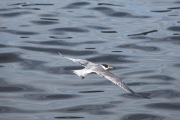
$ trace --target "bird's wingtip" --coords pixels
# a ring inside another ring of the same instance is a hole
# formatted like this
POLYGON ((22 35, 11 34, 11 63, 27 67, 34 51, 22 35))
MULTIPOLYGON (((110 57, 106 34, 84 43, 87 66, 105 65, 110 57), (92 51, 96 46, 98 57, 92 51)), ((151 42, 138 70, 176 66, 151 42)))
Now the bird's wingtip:
POLYGON ((136 93, 135 95, 139 97, 147 99, 152 99, 150 97, 142 95, 136 93))
POLYGON ((147 96, 142 96, 147 99, 151 99, 151 98, 147 96))

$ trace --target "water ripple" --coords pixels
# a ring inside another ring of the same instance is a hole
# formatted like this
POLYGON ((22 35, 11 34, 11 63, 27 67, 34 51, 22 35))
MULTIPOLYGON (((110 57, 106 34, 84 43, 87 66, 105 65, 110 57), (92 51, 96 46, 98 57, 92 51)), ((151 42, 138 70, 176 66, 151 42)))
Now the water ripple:
POLYGON ((179 68, 180 68, 180 63, 177 63, 172 66, 179 68))
POLYGON ((0 114, 5 113, 24 113, 24 110, 19 109, 11 107, 4 106, 0 106, 0 114))
POLYGON ((19 46, 19 48, 32 51, 47 52, 45 53, 57 54, 59 52, 63 53, 61 54, 72 55, 77 55, 75 56, 86 55, 93 54, 96 52, 92 51, 79 51, 75 50, 77 51, 73 50, 65 49, 51 48, 47 48, 33 47, 23 46, 19 46))
POLYGON ((168 28, 168 30, 175 31, 179 32, 180 30, 180 26, 172 26, 168 28))
POLYGON ((23 96, 27 99, 36 100, 44 101, 45 100, 58 100, 71 99, 79 97, 79 95, 69 94, 26 94, 23 96))
POLYGON ((18 54, 14 53, 0 53, 0 63, 4 63, 17 62, 22 60, 19 56, 18 54))
POLYGON ((167 75, 153 75, 149 76, 145 76, 140 78, 147 79, 155 79, 167 81, 177 80, 175 78, 167 75))
POLYGON ((119 48, 124 48, 137 49, 145 51, 160 51, 160 48, 153 46, 141 46, 134 44, 123 44, 116 47, 119 48))
POLYGON ((32 91, 30 92, 37 91, 42 91, 39 89, 35 88, 31 86, 22 84, 23 85, 19 84, 14 84, 4 83, 6 84, 1 84, 0 87, 0 93, 5 92, 15 92, 13 93, 20 92, 27 92, 32 91))
POLYGON ((173 11, 171 10, 153 10, 150 12, 155 12, 159 13, 168 12, 173 11))
POLYGON ((97 104, 93 104, 91 105, 80 105, 72 107, 63 108, 61 109, 49 110, 52 111, 57 112, 72 113, 81 113, 83 112, 91 114, 105 115, 109 114, 113 114, 114 113, 110 112, 106 110, 109 109, 116 107, 114 105, 108 104, 104 104, 98 105, 100 104, 95 105, 97 104))
POLYGON ((171 85, 173 83, 167 82, 149 82, 151 83, 147 82, 134 82, 132 83, 128 83, 129 86, 134 86, 147 85, 171 85))
POLYGON ((77 9, 83 6, 86 6, 91 4, 88 2, 73 2, 75 3, 71 3, 64 7, 62 8, 71 9, 77 9))
POLYGON ((33 6, 38 5, 39 6, 44 5, 42 6, 47 5, 53 5, 55 4, 50 4, 42 3, 38 3, 30 4, 26 2, 19 2, 21 3, 17 3, 9 4, 9 6, 18 6, 16 5, 20 6, 18 5, 25 6, 33 6))
POLYGON ((48 30, 51 31, 55 34, 63 34, 67 32, 72 32, 85 33, 90 31, 87 30, 82 28, 74 27, 66 27, 62 28, 55 28, 48 30))
POLYGON ((96 93, 103 92, 105 91, 99 90, 92 90, 90 91, 79 91, 79 93, 96 93))
POLYGON ((60 117, 55 117, 53 118, 60 119, 79 119, 84 118, 86 117, 76 116, 58 116, 60 117))
POLYGON ((110 27, 100 26, 91 25, 87 25, 87 27, 99 30, 103 30, 112 29, 110 27))
POLYGON ((160 41, 167 41, 171 43, 178 44, 180 44, 180 36, 172 36, 165 38, 160 41))
POLYGON ((175 10, 180 9, 180 7, 171 7, 167 9, 175 10))
POLYGON ((15 84, 9 83, 5 80, 7 79, 0 78, 0 93, 8 93, 6 92, 10 93, 14 93, 18 92, 16 93, 21 92, 42 92, 42 90, 38 88, 36 88, 32 86, 24 84, 15 84))
POLYGON ((169 98, 167 99, 172 98, 179 98, 180 96, 180 92, 174 90, 168 89, 163 89, 165 90, 160 90, 148 91, 148 93, 149 93, 151 98, 159 97, 162 98, 169 98))
POLYGON ((40 33, 29 31, 25 31, 17 30, 3 29, 4 30, 0 29, 0 32, 3 32, 11 34, 20 35, 36 35, 40 33))
POLYGON ((140 33, 127 35, 128 36, 133 36, 146 35, 154 32, 158 32, 158 30, 152 30, 148 31, 140 33))
POLYGON ((171 103, 167 102, 163 102, 161 103, 154 103, 145 105, 146 107, 151 108, 159 109, 170 110, 180 110, 180 103, 171 103))
POLYGON ((125 75, 133 75, 140 74, 149 73, 153 73, 155 71, 151 70, 144 70, 140 71, 135 71, 122 74, 125 75))
POLYGON ((106 15, 113 17, 126 17, 141 18, 149 18, 149 16, 140 16, 132 15, 131 13, 125 12, 121 12, 117 11, 119 12, 113 10, 112 8, 106 7, 96 7, 92 8, 89 9, 93 10, 98 11, 106 15))
POLYGON ((27 70, 37 70, 46 72, 52 74, 72 74, 72 73, 71 71, 67 71, 66 68, 67 67, 48 67, 43 64, 47 62, 32 60, 26 59, 22 59, 24 60, 20 62, 20 64, 22 68, 22 69, 27 70))
POLYGON ((47 63, 46 62, 34 60, 27 59, 23 59, 20 63, 21 66, 23 66, 23 69, 27 69, 32 70, 33 69, 34 70, 38 70, 43 69, 43 64, 47 63))
POLYGON ((124 5, 118 5, 110 3, 98 3, 98 5, 102 5, 115 6, 119 6, 124 7, 124 5))
POLYGON ((103 33, 117 33, 117 31, 109 31, 105 30, 107 31, 100 31, 103 33))
POLYGON ((136 62, 136 61, 125 59, 129 57, 128 56, 120 55, 100 55, 102 56, 93 57, 88 59, 88 60, 96 62, 102 62, 100 63, 105 62, 119 62, 117 63, 121 62, 130 63, 136 62))
POLYGON ((30 21, 30 22, 35 24, 38 25, 46 25, 56 24, 60 23, 56 21, 52 21, 42 20, 36 20, 34 21, 30 21))
POLYGON ((38 44, 45 45, 54 45, 69 46, 79 46, 85 44, 85 45, 90 44, 97 44, 106 43, 103 41, 92 41, 78 42, 71 42, 63 40, 52 40, 50 41, 40 41, 42 42, 38 41, 40 42, 36 41, 25 41, 28 43, 38 44))
MULTIPOLYGON (((148 96, 148 97, 153 99, 156 98, 165 98, 169 99, 178 98, 180 97, 180 92, 173 90, 169 89, 166 89, 162 90, 157 90, 142 92, 138 92, 138 94, 140 94, 144 96, 148 96)), ((126 97, 127 98, 132 98, 133 99, 138 97, 133 96, 130 94, 123 94, 122 96, 126 97)), ((127 84, 130 85, 132 84, 127 84)), ((156 83, 155 85, 157 85, 156 83)))
MULTIPOLYGON (((150 39, 155 42, 162 42, 160 43, 165 42, 167 42, 175 44, 180 44, 180 36, 179 35, 175 35, 173 36, 169 36, 158 39, 152 38, 147 38, 150 39)), ((137 39, 137 38, 136 37, 136 39, 137 39)))
POLYGON ((0 17, 8 17, 8 18, 22 16, 23 15, 32 14, 32 12, 26 11, 21 11, 17 12, 13 12, 5 13, 0 13, 0 17))
POLYGON ((121 120, 164 120, 164 117, 162 116, 151 114, 144 114, 146 113, 142 114, 144 113, 141 113, 137 114, 129 114, 123 117, 121 120))

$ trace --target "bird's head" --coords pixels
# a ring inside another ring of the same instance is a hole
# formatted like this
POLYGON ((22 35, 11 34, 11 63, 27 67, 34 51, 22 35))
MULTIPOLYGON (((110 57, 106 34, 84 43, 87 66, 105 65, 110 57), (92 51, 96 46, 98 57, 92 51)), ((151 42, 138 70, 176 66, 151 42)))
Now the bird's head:
POLYGON ((113 67, 105 64, 101 64, 102 67, 104 67, 102 68, 106 70, 113 69, 113 67))

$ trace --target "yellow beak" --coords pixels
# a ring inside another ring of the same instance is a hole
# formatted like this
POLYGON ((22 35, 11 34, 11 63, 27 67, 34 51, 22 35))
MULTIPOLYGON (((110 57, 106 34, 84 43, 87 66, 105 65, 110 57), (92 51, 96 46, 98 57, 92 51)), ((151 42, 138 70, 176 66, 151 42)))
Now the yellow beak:
POLYGON ((108 69, 113 69, 113 67, 112 66, 108 66, 108 69))

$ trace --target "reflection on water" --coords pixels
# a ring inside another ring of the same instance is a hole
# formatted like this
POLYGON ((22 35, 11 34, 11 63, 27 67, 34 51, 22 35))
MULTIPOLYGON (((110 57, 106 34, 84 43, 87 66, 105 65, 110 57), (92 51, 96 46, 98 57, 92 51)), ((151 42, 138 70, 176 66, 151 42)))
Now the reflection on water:
POLYGON ((1 22, 0 27, 0 70, 1 74, 0 79, 0 120, 29 120, 82 119, 90 120, 94 119, 102 120, 106 119, 119 120, 179 120, 179 116, 180 105, 179 101, 180 93, 179 71, 180 65, 179 59, 180 43, 179 6, 180 2, 177 0, 170 1, 166 0, 162 2, 161 0, 147 1, 108 1, 61 1, 57 0, 51 1, 31 1, 27 2, 14 0, 12 1, 2 1, 0 11, 1 22), (70 57, 86 59, 98 63, 104 63, 109 64, 114 67, 113 73, 123 79, 133 90, 142 95, 148 96, 152 99, 142 99, 125 92, 117 86, 109 81, 94 74, 88 76, 82 80, 70 71, 76 69, 81 69, 82 67, 64 59, 59 56, 58 52, 70 57))

